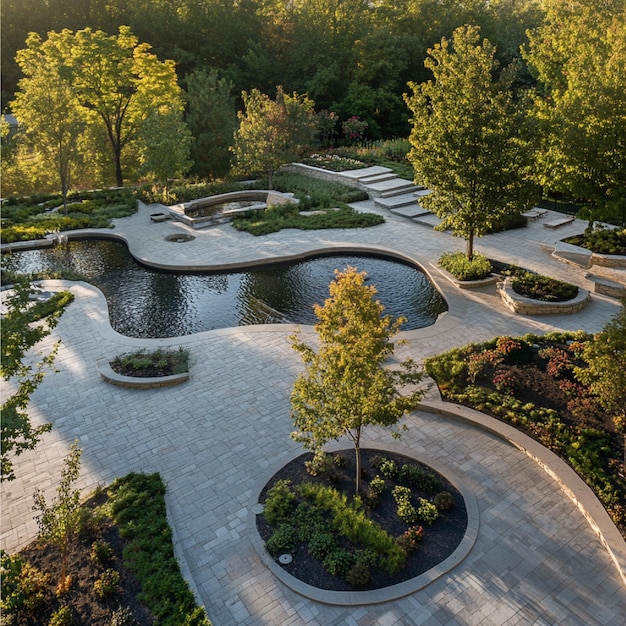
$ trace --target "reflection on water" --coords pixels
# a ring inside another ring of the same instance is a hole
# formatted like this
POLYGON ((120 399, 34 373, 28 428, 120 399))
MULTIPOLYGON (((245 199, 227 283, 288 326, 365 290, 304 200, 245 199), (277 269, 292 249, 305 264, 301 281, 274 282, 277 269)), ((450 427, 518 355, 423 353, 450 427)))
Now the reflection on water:
POLYGON ((2 264, 7 269, 24 272, 66 268, 79 272, 106 295, 112 327, 126 336, 150 338, 180 336, 209 330, 243 325, 288 322, 313 325, 317 321, 312 308, 314 303, 322 304, 328 296, 328 286, 334 277, 334 271, 351 265, 368 274, 367 282, 375 285, 378 291, 377 297, 385 306, 385 312, 395 317, 402 315, 408 320, 402 329, 407 330, 428 326, 435 322, 439 314, 447 309, 445 302, 421 271, 400 262, 365 256, 335 256, 318 258, 279 268, 224 274, 176 274, 150 270, 134 262, 125 245, 115 242, 90 240, 48 249, 21 251, 3 255, 2 264))

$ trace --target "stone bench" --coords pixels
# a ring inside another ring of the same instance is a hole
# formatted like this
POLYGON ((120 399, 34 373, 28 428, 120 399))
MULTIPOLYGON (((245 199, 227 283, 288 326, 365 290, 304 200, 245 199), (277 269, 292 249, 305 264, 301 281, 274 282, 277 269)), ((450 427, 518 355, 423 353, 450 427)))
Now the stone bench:
POLYGON ((543 225, 548 228, 553 229, 557 228, 570 223, 575 220, 575 216, 566 216, 568 217, 557 218, 550 221, 544 223, 543 225))
POLYGON ((604 277, 592 274, 587 274, 586 278, 593 283, 593 292, 619 299, 626 296, 626 285, 617 282, 604 277))

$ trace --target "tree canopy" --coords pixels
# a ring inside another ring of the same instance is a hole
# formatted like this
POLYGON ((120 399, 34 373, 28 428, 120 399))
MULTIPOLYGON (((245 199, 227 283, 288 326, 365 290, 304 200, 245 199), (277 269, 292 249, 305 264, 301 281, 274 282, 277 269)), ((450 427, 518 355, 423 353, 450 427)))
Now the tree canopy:
POLYGON ((424 206, 442 218, 440 229, 450 229, 467 240, 467 257, 472 260, 474 237, 483 235, 509 214, 522 211, 532 206, 536 199, 536 190, 531 178, 532 146, 528 140, 531 135, 525 111, 514 98, 512 83, 514 76, 511 67, 502 71, 494 79, 497 69, 494 47, 485 39, 481 43, 478 27, 466 26, 455 30, 452 41, 443 38, 431 51, 424 65, 434 73, 434 78, 419 85, 410 83, 413 94, 404 97, 413 114, 409 159, 414 167, 416 180, 433 191, 421 201, 424 206))
POLYGON ((392 321, 391 316, 383 316, 384 306, 374 298, 376 291, 374 285, 365 285, 365 272, 359 273, 356 268, 348 267, 344 272, 336 270, 336 278, 330 285, 330 296, 323 305, 315 305, 315 313, 319 320, 315 327, 319 341, 318 350, 300 341, 298 334, 291 337, 292 346, 302 357, 306 370, 296 378, 291 396, 291 416, 297 430, 290 436, 317 454, 327 442, 345 435, 354 443, 356 458, 356 492, 360 487, 360 446, 363 429, 368 425, 389 426, 396 424, 405 413, 416 408, 423 392, 415 388, 410 388, 405 396, 400 393, 403 387, 417 384, 423 376, 411 359, 405 360, 395 369, 388 363, 396 347, 391 340, 399 331, 403 318, 392 321))

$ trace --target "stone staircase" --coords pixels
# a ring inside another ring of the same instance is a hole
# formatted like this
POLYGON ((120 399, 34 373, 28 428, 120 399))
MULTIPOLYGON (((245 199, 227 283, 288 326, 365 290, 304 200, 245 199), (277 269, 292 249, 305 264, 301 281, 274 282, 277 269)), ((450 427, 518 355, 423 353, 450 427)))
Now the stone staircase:
POLYGON ((419 199, 431 191, 415 185, 412 181, 397 177, 391 169, 380 166, 373 166, 366 168, 342 172, 341 175, 353 182, 357 182, 359 187, 365 190, 374 201, 376 205, 398 215, 412 219, 431 214, 420 205, 419 199))

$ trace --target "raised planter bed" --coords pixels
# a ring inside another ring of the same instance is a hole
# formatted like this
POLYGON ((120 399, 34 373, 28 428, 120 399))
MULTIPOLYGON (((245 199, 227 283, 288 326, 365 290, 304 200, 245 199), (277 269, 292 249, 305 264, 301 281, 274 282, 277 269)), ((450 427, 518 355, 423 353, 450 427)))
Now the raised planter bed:
POLYGON ((562 302, 547 302, 534 299, 519 295, 512 289, 512 280, 508 278, 496 285, 501 298, 507 306, 517 314, 528 315, 567 314, 572 314, 580 311, 584 309, 590 301, 591 297, 589 292, 580 288, 578 294, 575 298, 562 302))
POLYGON ((165 376, 153 377, 140 377, 120 375, 113 370, 109 363, 103 363, 98 368, 99 372, 102 379, 110 384, 128 388, 147 389, 174 386, 186 382, 189 378, 189 372, 165 376))

